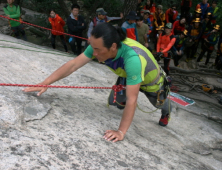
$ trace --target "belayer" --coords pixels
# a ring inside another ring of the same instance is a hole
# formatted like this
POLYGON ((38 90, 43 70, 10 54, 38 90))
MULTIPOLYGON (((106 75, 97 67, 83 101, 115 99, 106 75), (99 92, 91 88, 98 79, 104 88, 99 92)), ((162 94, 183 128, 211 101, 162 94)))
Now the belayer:
MULTIPOLYGON (((126 133, 132 122, 137 104, 137 100, 139 91, 143 92, 152 104, 156 107, 161 109, 162 113, 161 117, 159 121, 159 125, 166 126, 168 122, 172 108, 168 98, 167 98, 169 90, 165 78, 165 74, 159 66, 157 62, 149 50, 138 42, 127 37, 120 27, 116 28, 108 23, 100 23, 91 31, 90 44, 84 52, 77 57, 69 61, 58 69, 42 82, 39 85, 49 85, 59 80, 68 76, 90 61, 94 55, 100 62, 104 62, 113 72, 119 76, 116 84, 126 85, 126 89, 121 93, 117 93, 117 102, 113 104, 113 92, 112 90, 108 99, 110 105, 114 105, 123 110, 122 118, 118 130, 106 130, 104 137, 106 140, 115 142, 118 141, 123 140, 126 133)), ((22 91, 29 92, 38 91, 38 97, 48 89, 45 87, 30 87, 25 89, 22 91)))

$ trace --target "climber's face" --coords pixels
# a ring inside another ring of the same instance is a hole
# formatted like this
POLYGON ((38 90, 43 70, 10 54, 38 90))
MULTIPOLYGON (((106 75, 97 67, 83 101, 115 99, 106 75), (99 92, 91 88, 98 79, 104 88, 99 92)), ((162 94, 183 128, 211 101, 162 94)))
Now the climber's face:
POLYGON ((7 0, 7 2, 10 6, 11 5, 14 3, 14 0, 7 0))

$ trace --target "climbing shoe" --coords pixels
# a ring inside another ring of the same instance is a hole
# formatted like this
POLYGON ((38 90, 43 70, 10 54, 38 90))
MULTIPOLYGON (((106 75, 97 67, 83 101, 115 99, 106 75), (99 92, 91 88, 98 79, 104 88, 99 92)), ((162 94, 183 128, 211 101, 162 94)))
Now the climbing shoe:
POLYGON ((162 126, 166 126, 168 124, 169 118, 169 114, 165 115, 162 115, 159 121, 159 125, 162 126))

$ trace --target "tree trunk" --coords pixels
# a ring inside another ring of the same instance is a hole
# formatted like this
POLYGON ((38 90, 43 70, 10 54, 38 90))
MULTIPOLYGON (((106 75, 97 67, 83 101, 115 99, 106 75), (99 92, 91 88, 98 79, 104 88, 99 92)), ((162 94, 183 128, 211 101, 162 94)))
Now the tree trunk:
POLYGON ((58 0, 58 2, 60 6, 66 17, 68 17, 70 15, 70 11, 67 7, 64 1, 65 0, 58 0))

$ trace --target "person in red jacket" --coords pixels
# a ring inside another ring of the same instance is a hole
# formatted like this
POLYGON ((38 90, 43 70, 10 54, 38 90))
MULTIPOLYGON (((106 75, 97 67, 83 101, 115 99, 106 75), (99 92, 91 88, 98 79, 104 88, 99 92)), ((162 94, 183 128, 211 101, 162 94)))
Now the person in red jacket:
POLYGON ((157 51, 158 55, 162 54, 164 58, 164 70, 167 75, 169 75, 169 71, 170 57, 168 54, 168 50, 169 52, 175 43, 176 41, 176 39, 172 33, 172 23, 167 23, 165 26, 165 32, 162 34, 160 34, 157 45, 157 51))
POLYGON ((156 10, 155 3, 153 3, 153 0, 147 0, 145 7, 144 5, 144 10, 149 10, 150 12, 150 16, 149 17, 151 22, 153 22, 154 18, 154 14, 156 10))
POLYGON ((60 36, 60 38, 64 46, 66 52, 68 52, 67 46, 65 41, 65 37, 63 33, 64 31, 63 27, 65 26, 65 21, 57 14, 56 13, 54 9, 50 10, 50 17, 48 19, 52 27, 52 30, 56 30, 54 31, 51 31, 52 36, 51 34, 51 41, 52 47, 55 49, 56 48, 55 43, 56 36, 60 36), (58 32, 56 32, 56 31, 60 31, 58 32), (60 32, 61 32, 62 33, 58 33, 60 32))
POLYGON ((174 22, 172 32, 174 35, 178 35, 185 30, 186 19, 187 18, 183 17, 179 20, 174 22))
POLYGON ((172 7, 170 8, 166 11, 166 16, 165 14, 166 19, 166 23, 172 23, 172 25, 175 21, 178 15, 178 11, 176 11, 176 5, 174 4, 170 6, 172 7))

